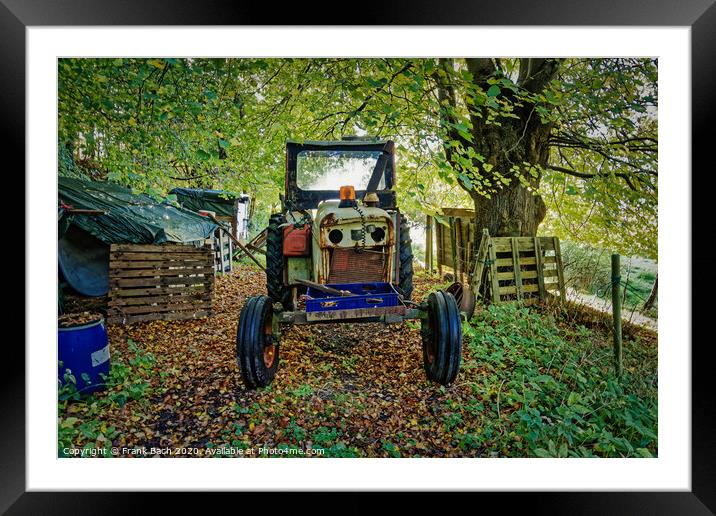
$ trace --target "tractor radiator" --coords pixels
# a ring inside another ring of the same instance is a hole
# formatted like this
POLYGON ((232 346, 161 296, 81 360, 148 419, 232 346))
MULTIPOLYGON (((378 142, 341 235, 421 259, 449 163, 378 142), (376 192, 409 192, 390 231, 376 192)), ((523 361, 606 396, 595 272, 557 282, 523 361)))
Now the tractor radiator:
POLYGON ((379 247, 372 249, 368 249, 358 252, 351 248, 337 248, 333 249, 329 274, 327 283, 332 284, 341 284, 365 282, 381 282, 386 281, 386 259, 387 255, 384 247, 379 247))

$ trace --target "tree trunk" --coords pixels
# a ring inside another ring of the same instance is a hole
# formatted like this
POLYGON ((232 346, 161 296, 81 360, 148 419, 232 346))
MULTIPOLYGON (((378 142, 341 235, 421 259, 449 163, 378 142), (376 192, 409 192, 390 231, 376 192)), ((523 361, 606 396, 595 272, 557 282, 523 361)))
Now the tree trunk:
MULTIPOLYGON (((479 140, 476 135, 474 147, 476 152, 486 157, 493 171, 497 171, 509 180, 509 184, 498 186, 486 197, 474 191, 470 192, 475 208, 475 230, 474 254, 479 247, 483 228, 487 228, 491 236, 536 236, 538 227, 546 216, 546 206, 540 195, 536 193, 541 179, 541 171, 532 176, 523 164, 528 163, 536 170, 547 166, 549 157, 549 136, 551 125, 542 124, 535 116, 534 120, 525 115, 527 122, 523 119, 511 121, 500 126, 491 125, 480 127, 479 140), (519 171, 512 170, 515 165, 520 167, 519 171)), ((499 183, 493 177, 493 183, 499 183)))
MULTIPOLYGON (((470 113, 472 141, 468 142, 454 130, 450 129, 456 122, 448 112, 443 119, 449 139, 461 140, 463 147, 472 146, 476 154, 484 158, 484 162, 475 162, 489 191, 489 197, 477 192, 473 187, 458 178, 458 182, 471 196, 475 209, 474 229, 475 233, 473 257, 477 255, 483 228, 487 228, 491 236, 535 236, 539 225, 546 215, 546 205, 536 192, 541 178, 541 168, 548 166, 549 154, 549 139, 552 123, 543 123, 533 104, 518 100, 509 89, 501 89, 500 96, 513 102, 515 117, 502 119, 499 124, 489 122, 487 116, 480 116, 474 111, 470 113)), ((556 75, 560 65, 559 60, 539 59, 522 59, 520 66, 518 84, 523 91, 540 93, 556 75)), ((436 76, 440 105, 449 105, 456 109, 459 104, 457 88, 447 79, 455 66, 453 60, 441 59, 440 64, 444 74, 436 76)), ((474 84, 486 92, 490 86, 488 79, 500 73, 491 59, 467 59, 466 63, 474 84)), ((446 158, 456 168, 451 146, 445 145, 446 158)))
POLYGON ((475 252, 477 251, 483 228, 487 228, 491 236, 535 236, 539 225, 546 215, 546 209, 541 197, 529 191, 520 184, 504 188, 488 199, 481 197, 473 197, 475 212, 474 222, 475 242, 475 252))
POLYGON ((657 299, 658 279, 658 273, 657 273, 654 284, 652 288, 649 296, 642 308, 642 312, 646 312, 652 308, 657 299))

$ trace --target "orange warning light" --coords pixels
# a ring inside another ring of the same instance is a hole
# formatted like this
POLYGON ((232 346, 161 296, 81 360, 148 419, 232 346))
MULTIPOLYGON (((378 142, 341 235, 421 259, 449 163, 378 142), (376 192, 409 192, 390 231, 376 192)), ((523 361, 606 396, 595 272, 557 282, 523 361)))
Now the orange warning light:
POLYGON ((355 200, 355 191, 354 186, 341 186, 340 189, 340 200, 355 200))

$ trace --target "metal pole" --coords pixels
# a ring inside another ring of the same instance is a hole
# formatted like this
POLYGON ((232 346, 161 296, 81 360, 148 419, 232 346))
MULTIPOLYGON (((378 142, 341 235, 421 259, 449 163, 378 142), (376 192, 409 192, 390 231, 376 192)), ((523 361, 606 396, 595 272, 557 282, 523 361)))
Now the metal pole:
POLYGON ((622 323, 621 318, 620 271, 620 254, 613 254, 611 257, 611 278, 612 294, 613 316, 614 329, 613 330, 614 350, 615 368, 617 377, 620 377, 622 372, 622 323))

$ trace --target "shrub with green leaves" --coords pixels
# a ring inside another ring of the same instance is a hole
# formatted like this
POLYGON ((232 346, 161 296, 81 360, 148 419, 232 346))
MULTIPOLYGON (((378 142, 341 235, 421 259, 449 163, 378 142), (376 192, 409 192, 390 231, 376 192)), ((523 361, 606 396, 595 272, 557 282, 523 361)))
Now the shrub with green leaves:
POLYGON ((465 329, 465 342, 471 353, 471 359, 486 370, 480 381, 471 385, 477 398, 489 401, 482 411, 475 408, 475 416, 482 418, 481 440, 469 433, 462 438, 461 448, 480 446, 506 456, 570 457, 648 457, 658 455, 656 350, 634 345, 627 340, 624 346, 625 372, 621 379, 614 377, 611 346, 604 339, 583 326, 567 329, 556 325, 550 316, 509 304, 492 306, 476 315, 465 329))

